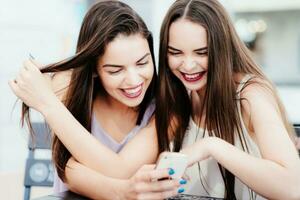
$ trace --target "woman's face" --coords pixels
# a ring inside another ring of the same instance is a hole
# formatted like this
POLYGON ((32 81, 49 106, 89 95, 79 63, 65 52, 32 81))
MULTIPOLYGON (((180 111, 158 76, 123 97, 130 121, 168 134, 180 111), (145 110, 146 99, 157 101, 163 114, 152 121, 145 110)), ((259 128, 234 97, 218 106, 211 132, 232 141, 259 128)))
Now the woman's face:
POLYGON ((154 67, 148 43, 146 39, 141 34, 136 34, 128 36, 120 34, 106 46, 104 55, 99 59, 97 71, 103 86, 107 93, 114 99, 130 107, 137 107, 142 101, 153 77, 154 67))
POLYGON ((179 19, 172 23, 169 30, 168 57, 168 63, 171 70, 175 76, 179 78, 188 90, 200 90, 205 88, 207 81, 208 59, 207 34, 205 28, 198 24, 190 21, 186 19, 179 19))

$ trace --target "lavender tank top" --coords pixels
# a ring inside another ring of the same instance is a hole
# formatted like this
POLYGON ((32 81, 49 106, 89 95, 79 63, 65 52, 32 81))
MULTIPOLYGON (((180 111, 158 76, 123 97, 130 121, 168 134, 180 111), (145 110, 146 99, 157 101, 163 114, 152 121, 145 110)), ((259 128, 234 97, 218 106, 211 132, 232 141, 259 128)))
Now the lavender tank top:
MULTIPOLYGON (((108 148, 117 153, 131 140, 139 131, 141 129, 147 125, 155 109, 155 104, 153 100, 152 102, 148 107, 145 112, 142 120, 140 125, 134 127, 127 135, 123 140, 123 141, 119 143, 114 140, 109 134, 105 132, 101 126, 96 120, 95 116, 93 115, 92 114, 91 131, 92 135, 108 148)), ((63 192, 68 190, 67 186, 62 181, 58 176, 56 172, 54 174, 54 183, 53 188, 55 193, 63 192)))

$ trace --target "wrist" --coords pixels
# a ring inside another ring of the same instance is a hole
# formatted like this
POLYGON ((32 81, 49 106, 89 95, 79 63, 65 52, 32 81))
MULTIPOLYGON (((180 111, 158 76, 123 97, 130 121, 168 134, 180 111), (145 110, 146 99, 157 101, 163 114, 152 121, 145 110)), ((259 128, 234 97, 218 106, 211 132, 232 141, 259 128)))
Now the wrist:
POLYGON ((44 103, 40 105, 39 109, 38 109, 44 117, 46 120, 47 118, 47 117, 53 113, 54 115, 58 109, 62 106, 64 106, 60 100, 56 97, 53 97, 52 99, 47 102, 44 102, 44 103))
POLYGON ((186 155, 188 159, 188 167, 190 167, 193 163, 193 159, 194 161, 192 154, 193 156, 192 150, 193 152, 193 148, 189 147, 185 147, 185 148, 180 150, 179 153, 186 155))
POLYGON ((218 148, 220 144, 219 144, 221 139, 217 137, 208 137, 207 139, 206 146, 207 156, 210 157, 215 158, 215 152, 218 148))
POLYGON ((182 153, 188 156, 188 166, 192 166, 195 162, 198 162, 202 160, 208 159, 209 157, 213 157, 213 152, 218 139, 217 137, 207 137, 198 141, 192 145, 185 148, 180 151, 180 153, 182 153))
POLYGON ((213 148, 216 144, 215 145, 217 137, 207 137, 206 140, 205 147, 207 156, 210 157, 212 156, 213 148))
POLYGON ((129 190, 128 186, 130 185, 129 182, 129 180, 125 179, 126 180, 118 179, 116 184, 113 185, 115 186, 113 190, 114 195, 113 195, 116 199, 121 200, 125 200, 130 199, 128 195, 129 190))

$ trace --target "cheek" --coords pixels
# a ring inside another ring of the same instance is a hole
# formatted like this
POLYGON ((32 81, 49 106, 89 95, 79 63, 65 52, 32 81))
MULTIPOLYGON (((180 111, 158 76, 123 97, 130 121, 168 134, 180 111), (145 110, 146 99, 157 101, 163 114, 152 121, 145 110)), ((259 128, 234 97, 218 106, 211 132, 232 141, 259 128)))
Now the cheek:
POLYGON ((182 64, 182 60, 180 58, 172 56, 168 56, 168 64, 171 70, 173 69, 177 69, 182 64))
POLYGON ((152 79, 154 72, 154 66, 152 65, 150 65, 142 69, 141 73, 144 78, 148 79, 152 79))
POLYGON ((208 57, 207 56, 202 58, 201 58, 196 61, 201 65, 201 67, 207 70, 208 68, 208 57))
POLYGON ((107 92, 112 89, 118 88, 118 85, 119 87, 121 80, 120 82, 120 77, 118 76, 113 76, 106 74, 99 74, 100 79, 102 84, 104 88, 107 92))

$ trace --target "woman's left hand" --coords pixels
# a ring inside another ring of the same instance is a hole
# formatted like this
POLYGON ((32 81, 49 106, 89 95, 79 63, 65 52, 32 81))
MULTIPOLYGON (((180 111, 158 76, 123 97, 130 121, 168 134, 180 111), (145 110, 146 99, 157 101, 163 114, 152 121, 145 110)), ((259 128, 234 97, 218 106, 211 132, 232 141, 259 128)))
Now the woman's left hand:
POLYGON ((27 105, 41 112, 42 112, 44 108, 52 102, 58 100, 52 89, 50 77, 48 78, 41 73, 39 69, 37 64, 31 59, 25 61, 18 74, 14 80, 10 80, 9 83, 10 87, 16 96, 17 96, 27 105))
POLYGON ((199 140, 190 146, 186 147, 180 151, 182 153, 187 155, 188 157, 188 166, 190 166, 197 162, 207 159, 211 156, 210 149, 213 144, 212 144, 216 138, 214 137, 208 137, 199 140))

